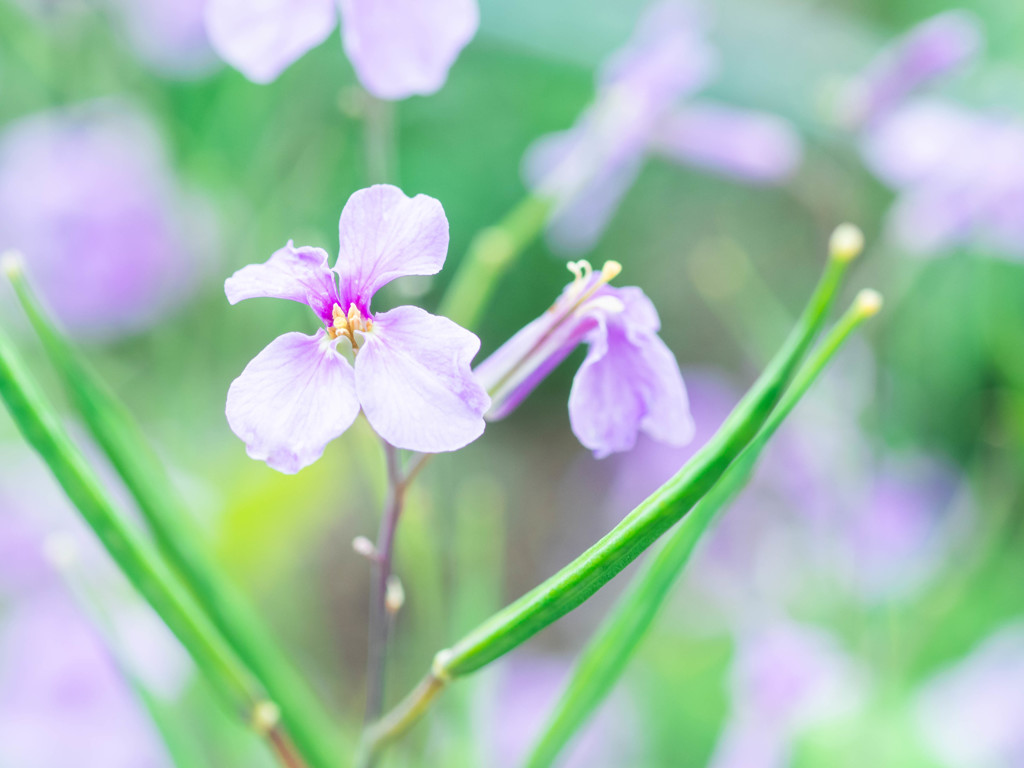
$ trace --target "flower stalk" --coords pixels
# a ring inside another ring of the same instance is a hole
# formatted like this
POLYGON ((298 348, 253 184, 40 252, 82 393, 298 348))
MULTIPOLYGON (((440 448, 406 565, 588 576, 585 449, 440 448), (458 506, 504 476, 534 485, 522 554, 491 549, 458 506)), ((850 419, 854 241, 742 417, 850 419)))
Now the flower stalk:
POLYGON ((398 450, 383 440, 387 465, 388 494, 379 529, 375 550, 376 556, 373 562, 375 571, 373 583, 368 639, 366 722, 372 722, 380 716, 384 694, 387 658, 394 613, 388 606, 389 583, 392 578, 394 544, 398 523, 403 510, 407 486, 406 479, 403 475, 398 450))
POLYGON ((363 753, 372 755, 411 726, 449 680, 471 673, 494 661, 561 617, 578 607, 679 521, 715 485, 769 419, 827 317, 849 263, 858 254, 846 247, 850 241, 845 237, 839 242, 833 241, 826 269, 799 321, 780 351, 733 411, 717 434, 670 480, 638 506, 604 538, 555 575, 478 626, 456 644, 436 654, 430 673, 410 696, 366 734, 363 753))
POLYGON ((467 252, 461 261, 441 302, 440 313, 466 328, 475 325, 502 277, 527 247, 540 235, 554 207, 554 202, 547 197, 531 194, 525 197, 496 224, 479 231, 471 242, 467 252))

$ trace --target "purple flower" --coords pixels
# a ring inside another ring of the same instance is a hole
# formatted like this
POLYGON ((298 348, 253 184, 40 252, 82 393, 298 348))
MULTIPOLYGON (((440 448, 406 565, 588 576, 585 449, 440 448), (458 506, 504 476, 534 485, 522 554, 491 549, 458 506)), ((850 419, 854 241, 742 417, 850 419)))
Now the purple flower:
POLYGON ((324 325, 313 336, 292 332, 279 337, 251 361, 229 390, 226 413, 231 428, 246 444, 249 455, 284 473, 294 473, 320 458, 328 442, 345 432, 361 409, 377 434, 398 448, 431 453, 458 450, 481 435, 489 399, 469 366, 479 347, 478 337, 449 320, 408 305, 373 315, 371 297, 383 286, 401 276, 437 274, 445 261, 448 244, 448 223, 439 201, 421 194, 411 199, 395 186, 379 185, 353 193, 343 210, 339 226, 341 254, 333 270, 327 266, 328 254, 319 248, 286 246, 261 265, 248 265, 226 281, 225 290, 230 303, 257 297, 275 297, 307 304, 324 325))
POLYGON ((971 768, 1024 765, 1024 624, 1017 622, 1000 629, 962 660, 942 672, 925 685, 918 699, 916 720, 925 745, 939 763, 950 768, 971 768))
MULTIPOLYGON (((494 694, 486 727, 488 760, 478 762, 500 768, 510 768, 523 765, 568 679, 572 666, 569 661, 558 656, 526 655, 510 655, 495 672, 494 694)), ((594 721, 586 726, 565 752, 559 764, 569 768, 580 768, 584 766, 633 765, 644 762, 637 753, 636 726, 629 700, 615 693, 596 715, 594 721)))
POLYGON ((891 236, 902 248, 917 254, 935 254, 960 246, 973 246, 1012 257, 1024 257, 1024 219, 1019 214, 1024 198, 1024 122, 1002 116, 973 113, 958 107, 937 102, 917 102, 898 110, 867 133, 862 144, 867 166, 900 194, 890 213, 888 224, 891 236))
POLYGON ((173 76, 190 77, 207 73, 216 63, 205 29, 204 12, 208 0, 106 0, 113 6, 130 44, 140 59, 161 73, 173 76))
POLYGON ((29 117, 10 126, 0 139, 0 248, 14 248, 23 252, 27 271, 47 304, 70 333, 78 337, 112 337, 150 327, 181 302, 195 281, 203 242, 185 209, 154 126, 146 117, 123 105, 105 101, 29 117))
POLYGON ((209 0, 206 14, 207 28, 214 48, 227 61, 255 83, 269 83, 298 58, 324 41, 342 18, 344 47, 362 84, 377 97, 398 100, 416 94, 429 94, 440 90, 455 59, 477 30, 479 13, 476 0, 209 0))
POLYGON ((704 39, 704 22, 691 8, 673 0, 665 0, 652 7, 641 20, 628 45, 611 56, 599 74, 595 101, 569 130, 542 137, 529 148, 522 168, 528 184, 537 194, 554 199, 557 207, 549 224, 549 238, 557 248, 568 251, 583 251, 595 243, 621 200, 638 175, 648 154, 657 153, 682 163, 753 183, 777 183, 788 178, 800 162, 800 141, 787 123, 775 117, 707 103, 680 106, 680 102, 706 85, 715 70, 715 55, 704 39))
POLYGON ((914 93, 937 80, 967 66, 976 56, 981 47, 982 37, 979 20, 970 12, 963 10, 955 10, 942 13, 918 25, 875 58, 862 74, 858 76, 843 95, 843 119, 852 126, 861 127, 874 123, 900 106, 914 93))
POLYGON ((545 314, 531 322, 476 368, 476 373, 494 399, 489 419, 504 418, 581 343, 588 344, 588 354, 575 377, 569 399, 570 423, 579 441, 599 458, 633 448, 641 431, 661 442, 680 446, 692 439, 693 427, 682 377, 673 354, 659 337, 660 321, 652 303, 638 287, 615 288, 607 284, 622 268, 615 262, 608 262, 600 273, 594 273, 586 260, 568 265, 577 276, 545 314))
POLYGON ((790 764, 790 751, 793 740, 804 728, 845 713, 859 704, 865 682, 862 671, 846 654, 832 636, 822 630, 785 621, 777 621, 744 634, 738 640, 731 675, 732 712, 709 764, 713 768, 783 768, 790 764))
POLYGON ((71 760, 75 765, 111 768, 162 768, 172 765, 152 725, 148 722, 141 705, 113 663, 103 643, 64 596, 52 593, 22 603, 9 615, 0 635, 0 764, 25 768, 65 768, 71 760))

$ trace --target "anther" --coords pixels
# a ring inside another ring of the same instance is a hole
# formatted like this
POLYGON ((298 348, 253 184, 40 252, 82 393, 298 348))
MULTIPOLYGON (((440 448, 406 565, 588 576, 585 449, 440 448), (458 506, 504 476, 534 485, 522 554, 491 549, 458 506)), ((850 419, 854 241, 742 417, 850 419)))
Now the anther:
POLYGON ((609 282, 619 275, 622 270, 622 264, 614 260, 610 260, 605 262, 602 267, 601 274, 602 280, 605 282, 609 282))

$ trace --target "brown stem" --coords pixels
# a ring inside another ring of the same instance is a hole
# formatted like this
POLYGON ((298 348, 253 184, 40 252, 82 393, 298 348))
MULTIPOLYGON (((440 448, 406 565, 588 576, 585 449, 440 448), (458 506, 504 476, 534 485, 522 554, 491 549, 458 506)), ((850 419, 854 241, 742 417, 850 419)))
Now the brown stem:
POLYGON ((276 757, 284 768, 308 768, 296 751, 290 740, 280 727, 276 727, 267 732, 267 739, 276 757))
POLYGON ((371 600, 368 644, 367 690, 365 723, 376 721, 382 711, 388 645, 392 621, 386 606, 387 583, 392 571, 394 541, 398 523, 404 504, 407 479, 403 478, 397 449, 385 442, 388 480, 388 496, 380 524, 376 546, 377 555, 371 600))

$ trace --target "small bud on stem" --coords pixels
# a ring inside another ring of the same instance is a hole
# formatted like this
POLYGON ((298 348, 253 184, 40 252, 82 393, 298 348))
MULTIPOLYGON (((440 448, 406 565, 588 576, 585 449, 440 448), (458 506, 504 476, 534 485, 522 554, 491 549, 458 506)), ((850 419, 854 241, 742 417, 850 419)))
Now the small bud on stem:
POLYGON ((859 256, 863 250, 865 242, 863 233, 856 225, 845 223, 837 227, 831 236, 829 244, 829 250, 831 258, 844 262, 850 262, 859 256))
POLYGON ((375 546, 366 536, 358 536, 352 540, 352 548, 358 554, 370 560, 375 562, 379 560, 379 555, 375 546))
POLYGON ((397 614, 404 604, 405 600, 405 592, 399 577, 392 573, 387 580, 385 600, 385 607, 388 613, 392 615, 397 614))
POLYGON ((854 304, 858 312, 865 318, 874 316, 880 311, 883 305, 883 297, 878 291, 871 289, 863 289, 857 296, 854 304))
POLYGON ((8 279, 14 279, 21 275, 23 259, 21 255, 18 251, 8 250, 3 253, 0 257, 0 268, 8 279))
POLYGON ((278 706, 271 701, 265 700, 257 703, 252 710, 251 724, 254 730, 261 735, 265 735, 271 732, 279 724, 280 718, 280 710, 278 706))

